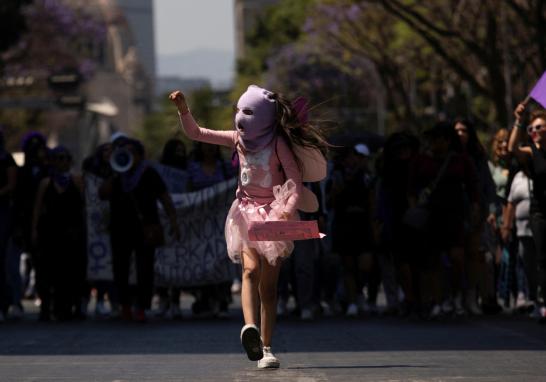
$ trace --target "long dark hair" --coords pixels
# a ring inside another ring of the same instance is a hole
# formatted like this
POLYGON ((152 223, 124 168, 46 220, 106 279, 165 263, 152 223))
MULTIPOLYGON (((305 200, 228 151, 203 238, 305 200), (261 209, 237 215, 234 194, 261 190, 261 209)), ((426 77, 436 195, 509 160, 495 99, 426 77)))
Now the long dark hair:
POLYGON ((166 143, 163 149, 162 155, 159 163, 181 169, 186 169, 187 165, 187 161, 186 148, 184 143, 181 139, 175 138, 170 138, 166 143), (176 153, 178 147, 184 147, 184 151, 185 153, 184 157, 177 156, 176 153))
MULTIPOLYGON (((459 123, 465 126, 467 130, 468 137, 468 141, 466 146, 466 150, 471 157, 476 160, 482 159, 486 157, 486 151, 484 147, 479 140, 477 135, 477 131, 475 125, 470 120, 462 118, 458 118, 453 121, 453 129, 455 129, 455 126, 459 123)), ((461 151, 464 149, 461 144, 459 151, 461 151)))
MULTIPOLYGON (((278 134, 284 137, 291 150, 296 146, 318 149, 325 157, 331 145, 327 141, 323 129, 304 120, 303 122, 289 100, 279 93, 273 93, 271 97, 277 101, 277 116, 276 114, 278 134)), ((301 168, 300 160, 296 157, 297 164, 301 168)))

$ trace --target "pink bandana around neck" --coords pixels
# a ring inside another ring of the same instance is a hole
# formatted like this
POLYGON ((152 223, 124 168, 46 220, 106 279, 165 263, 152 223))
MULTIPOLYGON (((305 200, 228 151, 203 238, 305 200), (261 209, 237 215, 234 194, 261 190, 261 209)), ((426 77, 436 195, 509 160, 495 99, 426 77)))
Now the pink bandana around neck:
POLYGON ((251 152, 255 152, 264 148, 272 141, 276 134, 276 100, 272 99, 273 92, 254 85, 250 85, 245 93, 242 94, 237 103, 237 112, 235 118, 235 127, 239 134, 239 142, 244 149, 251 152))

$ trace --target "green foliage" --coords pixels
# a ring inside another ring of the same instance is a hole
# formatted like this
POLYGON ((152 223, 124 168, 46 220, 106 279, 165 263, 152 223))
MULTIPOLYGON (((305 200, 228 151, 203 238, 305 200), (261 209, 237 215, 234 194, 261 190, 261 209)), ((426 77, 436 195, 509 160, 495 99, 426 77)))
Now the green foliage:
POLYGON ((135 133, 137 139, 141 140, 145 144, 148 159, 158 159, 162 152, 164 144, 171 138, 179 138, 188 143, 188 139, 184 135, 181 130, 176 108, 168 98, 167 94, 160 98, 160 103, 157 111, 149 114, 145 117, 143 124, 135 133))
MULTIPOLYGON (((157 159, 162 152, 164 144, 171 138, 179 138, 190 148, 192 143, 181 130, 178 114, 175 107, 166 94, 161 98, 159 107, 157 111, 150 114, 146 117, 142 126, 136 133, 136 137, 142 141, 146 146, 149 159, 157 159)), ((193 114, 199 125, 213 129, 230 129, 232 126, 232 110, 230 102, 227 99, 227 95, 216 93, 209 87, 205 87, 197 90, 187 95, 188 103, 193 114)))

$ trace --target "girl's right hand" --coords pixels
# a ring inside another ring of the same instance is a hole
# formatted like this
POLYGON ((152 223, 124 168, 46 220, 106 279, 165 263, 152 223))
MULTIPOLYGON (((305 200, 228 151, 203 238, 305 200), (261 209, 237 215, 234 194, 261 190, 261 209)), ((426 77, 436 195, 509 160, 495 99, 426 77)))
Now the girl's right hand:
POLYGON ((173 92, 169 95, 169 99, 175 104, 181 114, 183 114, 187 113, 189 109, 188 108, 184 94, 180 91, 179 92, 178 90, 173 92))
POLYGON ((517 121, 520 121, 521 119, 522 114, 525 110, 525 104, 520 102, 514 111, 514 115, 517 121))

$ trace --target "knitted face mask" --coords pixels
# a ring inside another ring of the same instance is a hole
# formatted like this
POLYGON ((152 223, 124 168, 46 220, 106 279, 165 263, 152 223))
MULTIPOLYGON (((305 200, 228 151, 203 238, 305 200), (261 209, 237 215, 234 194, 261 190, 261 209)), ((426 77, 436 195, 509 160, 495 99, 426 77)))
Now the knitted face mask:
POLYGON ((276 102, 273 98, 273 93, 267 90, 254 85, 250 85, 245 93, 239 99, 237 105, 237 112, 235 118, 235 126, 240 136, 239 141, 245 150, 253 151, 257 151, 268 145, 275 136, 276 118, 276 102))

